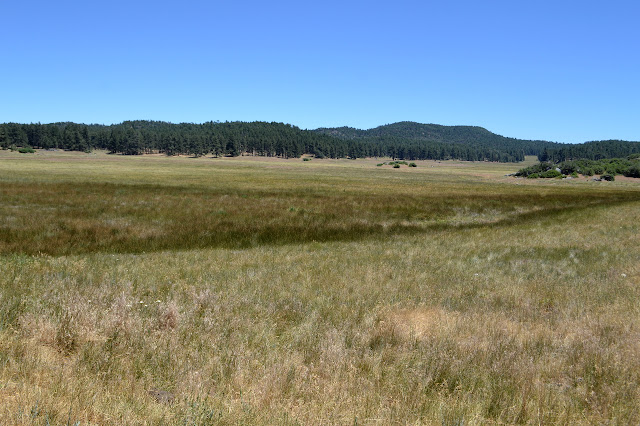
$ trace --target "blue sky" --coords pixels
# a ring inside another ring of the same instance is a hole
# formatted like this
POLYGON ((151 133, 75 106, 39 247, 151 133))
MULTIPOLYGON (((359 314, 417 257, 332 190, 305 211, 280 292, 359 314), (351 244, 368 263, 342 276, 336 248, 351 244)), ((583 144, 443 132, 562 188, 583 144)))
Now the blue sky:
POLYGON ((368 128, 404 120, 451 125, 477 125, 506 136, 569 142, 615 138, 640 141, 640 2, 624 1, 397 1, 392 2, 338 1, 205 2, 119 1, 102 2, 6 0, 0 3, 0 122, 42 122, 69 121, 107 124, 132 119, 149 119, 175 122, 236 121, 279 121, 305 128, 347 126, 368 128))

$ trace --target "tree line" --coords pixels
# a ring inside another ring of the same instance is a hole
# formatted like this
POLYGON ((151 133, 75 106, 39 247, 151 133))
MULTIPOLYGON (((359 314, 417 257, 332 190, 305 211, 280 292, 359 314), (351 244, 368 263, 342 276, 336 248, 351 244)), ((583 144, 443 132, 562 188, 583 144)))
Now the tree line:
POLYGON ((640 142, 634 142, 618 140, 606 140, 604 141, 593 141, 574 145, 564 144, 561 146, 553 148, 545 148, 538 155, 538 161, 543 162, 559 163, 569 160, 576 160, 580 159, 591 160, 598 160, 610 158, 622 158, 633 154, 640 153, 640 142))
POLYGON ((332 129, 304 130, 289 124, 270 122, 209 122, 201 124, 187 123, 176 124, 158 121, 126 121, 115 125, 81 124, 74 123, 32 124, 8 123, 0 124, 0 147, 6 149, 12 147, 31 147, 41 149, 57 149, 87 152, 96 149, 103 149, 113 153, 131 155, 150 153, 163 153, 167 155, 222 156, 254 155, 294 158, 307 154, 320 158, 344 158, 389 157, 400 160, 442 160, 453 159, 475 161, 515 162, 524 160, 524 155, 537 155, 558 145, 542 141, 526 141, 499 136, 480 128, 468 126, 454 126, 420 125, 416 123, 397 123, 389 128, 374 132, 353 130, 358 134, 345 135, 332 129), (429 127, 416 130, 415 125, 429 127))

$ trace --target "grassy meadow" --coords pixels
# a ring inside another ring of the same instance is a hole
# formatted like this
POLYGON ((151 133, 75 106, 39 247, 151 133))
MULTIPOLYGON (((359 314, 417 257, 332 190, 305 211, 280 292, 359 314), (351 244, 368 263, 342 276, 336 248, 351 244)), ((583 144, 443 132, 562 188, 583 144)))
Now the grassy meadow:
POLYGON ((30 155, 0 151, 0 424, 515 424, 638 424, 640 418, 640 181, 593 182, 585 179, 538 181, 505 177, 523 165, 506 164, 418 161, 416 168, 376 167, 380 160, 316 160, 261 158, 169 158, 154 155, 134 157, 42 151, 30 155), (148 391, 161 389, 174 395, 173 403, 158 402, 148 391))

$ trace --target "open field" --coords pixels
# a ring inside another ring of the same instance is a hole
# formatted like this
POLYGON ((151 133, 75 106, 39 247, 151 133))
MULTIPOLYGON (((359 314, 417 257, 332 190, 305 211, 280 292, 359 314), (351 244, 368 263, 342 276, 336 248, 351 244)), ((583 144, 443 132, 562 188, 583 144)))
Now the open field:
POLYGON ((110 156, 102 153, 39 152, 31 156, 0 151, 0 424, 226 424, 249 423, 290 424, 384 424, 639 423, 640 414, 640 181, 603 182, 517 179, 505 177, 523 165, 424 161, 415 168, 375 167, 381 160, 311 160, 244 157, 231 159, 110 156), (159 403, 147 393, 151 389, 169 390, 176 398, 172 404, 159 403))

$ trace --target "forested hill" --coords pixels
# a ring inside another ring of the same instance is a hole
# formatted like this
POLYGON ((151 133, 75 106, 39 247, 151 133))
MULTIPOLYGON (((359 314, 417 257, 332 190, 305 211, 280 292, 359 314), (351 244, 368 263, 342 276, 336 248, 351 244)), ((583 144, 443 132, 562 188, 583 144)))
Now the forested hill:
MULTIPOLYGON (((79 124, 70 122, 47 124, 30 124, 8 123, 0 124, 0 148, 25 147, 87 151, 94 149, 105 149, 113 153, 133 155, 156 152, 168 155, 223 156, 252 155, 288 157, 299 157, 305 154, 333 158, 389 157, 402 160, 434 159, 438 160, 453 159, 484 161, 514 162, 523 160, 525 155, 550 155, 588 145, 570 145, 541 141, 521 140, 497 135, 481 127, 467 126, 447 126, 402 122, 365 130, 360 130, 347 127, 329 129, 305 130, 288 124, 271 122, 209 122, 201 124, 187 123, 174 124, 160 121, 126 121, 115 125, 79 124)), ((600 150, 605 150, 607 144, 595 146, 600 150)))
POLYGON ((462 153, 457 157, 464 158, 463 149, 468 146, 487 151, 493 151, 504 157, 496 161, 519 161, 523 160, 523 155, 538 155, 545 149, 556 149, 564 144, 535 140, 525 140, 510 138, 495 134, 481 127, 473 126, 448 126, 433 124, 424 124, 413 122, 399 122, 392 124, 386 125, 367 130, 361 130, 349 127, 329 128, 320 128, 315 131, 346 140, 356 140, 385 145, 413 147, 428 146, 437 146, 446 150, 458 150, 462 153), (451 147, 447 148, 446 145, 460 145, 460 148, 451 147), (505 160, 504 156, 510 157, 505 160))
POLYGON ((479 141, 489 142, 499 139, 510 139, 495 134, 481 127, 473 126, 449 126, 433 124, 424 124, 406 121, 389 124, 366 130, 362 130, 349 127, 329 128, 320 128, 315 131, 328 134, 344 139, 349 139, 375 137, 397 137, 401 138, 448 142, 458 142, 479 141))

